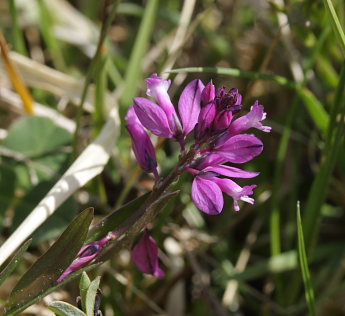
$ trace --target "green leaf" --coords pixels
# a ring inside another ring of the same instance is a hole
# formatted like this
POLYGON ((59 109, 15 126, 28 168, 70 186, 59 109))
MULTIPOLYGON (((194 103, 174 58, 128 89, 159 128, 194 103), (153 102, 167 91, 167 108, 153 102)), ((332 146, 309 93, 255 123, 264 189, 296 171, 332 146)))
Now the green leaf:
MULTIPOLYGON (((73 219, 76 214, 76 204, 73 197, 71 197, 62 204, 53 215, 48 218, 35 232, 33 235, 33 243, 36 244, 42 241, 59 236, 61 233, 73 219)), ((40 183, 26 194, 20 201, 16 207, 16 210, 11 228, 13 232, 37 205, 55 183, 48 181, 40 183)))
POLYGON ((89 316, 94 316, 94 308, 96 300, 97 291, 99 287, 100 281, 100 277, 98 277, 92 281, 87 291, 86 295, 86 299, 85 303, 86 307, 86 315, 89 316))
POLYGON ((304 284, 305 288, 305 295, 307 304, 308 306, 310 316, 316 316, 316 312, 314 294, 309 271, 308 262, 306 253, 304 240, 302 223, 301 218, 299 201, 297 204, 297 221, 298 243, 298 254, 301 271, 304 284))
POLYGON ((41 294, 28 301, 24 304, 22 305, 20 304, 13 306, 6 310, 5 311, 1 305, 0 308, 0 315, 3 316, 12 316, 17 314, 24 310, 31 305, 37 302, 49 294, 55 291, 77 277, 84 272, 89 271, 99 266, 102 263, 97 263, 99 264, 94 264, 79 270, 75 272, 70 275, 60 283, 54 283, 56 284, 45 291, 41 294))
POLYGON ((86 303, 85 305, 86 299, 86 294, 89 287, 91 283, 91 282, 86 272, 83 272, 79 283, 79 289, 81 298, 82 306, 82 307, 85 312, 86 308, 86 303))
POLYGON ((64 129, 54 124, 50 119, 36 116, 28 116, 16 121, 9 130, 7 136, 2 143, 2 146, 30 157, 37 157, 50 152, 54 151, 60 147, 71 142, 71 134, 64 129))
POLYGON ((32 239, 29 239, 24 243, 16 253, 8 264, 0 273, 0 285, 2 284, 13 271, 21 260, 25 252, 31 243, 32 239))
POLYGON ((74 306, 68 303, 61 301, 54 301, 56 302, 52 302, 49 306, 49 309, 54 312, 57 316, 85 316, 85 313, 80 310, 74 306))
POLYGON ((180 191, 176 191, 174 192, 167 192, 161 195, 158 199, 151 203, 150 203, 148 207, 141 207, 129 217, 122 224, 117 227, 112 228, 117 231, 120 238, 116 239, 112 242, 110 242, 110 246, 105 249, 95 260, 95 262, 105 261, 112 257, 114 250, 118 250, 124 248, 129 248, 133 240, 139 232, 143 230, 146 226, 146 225, 154 220, 158 214, 165 206, 171 198, 175 197, 180 191))
POLYGON ((104 218, 91 229, 87 237, 86 242, 87 243, 100 239, 107 235, 109 232, 114 230, 123 223, 140 208, 149 195, 150 193, 145 194, 136 199, 131 201, 120 208, 114 211, 104 218))
POLYGON ((0 167, 0 231, 2 227, 3 218, 4 214, 8 208, 11 203, 13 198, 14 198, 16 185, 16 175, 13 169, 12 169, 8 166, 5 165, 7 164, 1 164, 0 167))
POLYGON ((325 134, 329 123, 329 117, 326 111, 323 106, 314 95, 311 91, 305 88, 298 91, 308 111, 316 126, 325 134))
POLYGON ((93 218, 93 209, 89 208, 83 212, 74 220, 53 245, 49 248, 47 252, 38 259, 24 275, 19 281, 11 293, 9 307, 12 308, 17 305, 23 305, 43 293, 48 289, 56 284, 56 281, 63 272, 72 262, 85 241, 89 226, 93 218))

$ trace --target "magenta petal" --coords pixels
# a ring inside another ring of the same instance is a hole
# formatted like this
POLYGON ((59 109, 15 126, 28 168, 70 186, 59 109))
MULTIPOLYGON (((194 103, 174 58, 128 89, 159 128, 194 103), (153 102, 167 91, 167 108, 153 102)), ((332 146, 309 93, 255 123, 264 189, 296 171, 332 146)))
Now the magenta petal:
POLYGON ((138 269, 144 273, 153 275, 159 278, 163 278, 165 274, 164 273, 159 266, 158 247, 156 242, 150 234, 148 230, 145 230, 142 237, 132 250, 132 258, 138 269))
POLYGON ((266 119, 266 114, 264 111, 264 107, 257 102, 259 101, 256 101, 254 105, 251 108, 250 112, 234 121, 231 125, 229 129, 229 134, 231 135, 235 135, 247 130, 251 128, 255 128, 261 130, 265 132, 270 132, 272 128, 268 126, 264 126, 261 122, 261 121, 266 119))
POLYGON ((154 134, 161 137, 170 138, 172 137, 172 133, 168 123, 168 119, 164 111, 156 104, 149 100, 145 98, 134 98, 134 109, 137 116, 143 126, 149 130, 154 134))
POLYGON ((214 130, 217 131, 222 131, 228 128, 229 127, 232 120, 233 116, 232 112, 229 110, 221 110, 217 115, 214 121, 214 130))
POLYGON ((175 132, 175 133, 181 129, 181 124, 178 119, 174 106, 171 101, 167 91, 170 86, 171 82, 170 80, 166 80, 160 77, 156 74, 153 74, 152 76, 146 79, 147 89, 147 95, 155 98, 158 103, 166 114, 171 130, 175 132))
POLYGON ((210 166, 203 169, 203 172, 213 172, 218 174, 221 175, 234 178, 251 178, 255 177, 259 175, 259 172, 253 172, 242 170, 241 169, 225 165, 218 165, 214 166, 210 166))
POLYGON ((209 166, 212 166, 219 165, 226 162, 226 159, 223 157, 215 153, 210 152, 206 157, 197 167, 198 170, 202 170, 209 166))
POLYGON ((256 186, 257 185, 244 186, 243 188, 233 181, 229 179, 224 179, 216 178, 216 176, 214 181, 218 184, 221 190, 233 198, 234 202, 234 207, 235 211, 239 211, 241 209, 240 208, 238 204, 238 200, 241 200, 248 203, 253 204, 255 199, 248 197, 253 194, 253 190, 256 186))
POLYGON ((201 93, 204 88, 204 84, 198 79, 191 82, 186 86, 181 95, 179 100, 178 107, 179 113, 182 121, 183 127, 183 134, 186 135, 191 131, 192 131, 196 124, 197 123, 200 110, 201 93))
POLYGON ((76 259, 74 259, 70 266, 64 271, 62 275, 58 278, 57 283, 61 282, 64 279, 69 275, 74 272, 84 267, 94 259, 98 256, 105 246, 111 239, 112 238, 110 234, 98 241, 92 242, 82 247, 79 252, 76 259))
POLYGON ((205 105, 209 103, 214 101, 215 97, 216 90, 214 85, 213 85, 212 81, 208 83, 203 90, 201 95, 201 99, 202 105, 205 105))
POLYGON ((153 145, 149 136, 142 125, 138 119, 133 106, 129 108, 127 113, 126 118, 128 125, 126 126, 132 140, 132 148, 136 158, 139 164, 144 170, 148 172, 152 172, 156 170, 157 164, 156 157, 156 153, 153 145))
POLYGON ((221 190, 217 184, 211 180, 208 180, 199 176, 194 179, 192 186, 192 197, 194 202, 199 209, 207 214, 212 215, 218 215, 222 210, 224 202, 221 190))
POLYGON ((208 104, 201 108, 198 118, 198 124, 195 129, 195 133, 196 139, 200 140, 201 139, 209 132, 212 127, 213 122, 216 115, 216 107, 214 103, 208 103, 208 104))
POLYGON ((228 161, 234 163, 244 163, 251 160, 262 152, 263 148, 263 144, 260 139, 259 139, 253 135, 245 134, 241 134, 230 138, 227 141, 218 143, 215 148, 216 153, 224 158, 228 161))

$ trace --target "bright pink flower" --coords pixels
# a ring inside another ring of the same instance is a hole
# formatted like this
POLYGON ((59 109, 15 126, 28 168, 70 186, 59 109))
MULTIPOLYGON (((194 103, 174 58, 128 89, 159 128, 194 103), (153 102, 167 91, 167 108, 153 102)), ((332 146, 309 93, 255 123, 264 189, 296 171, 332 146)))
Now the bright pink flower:
POLYGON ((126 116, 126 119, 128 123, 126 127, 131 137, 132 141, 132 148, 136 158, 140 166, 147 172, 153 172, 156 176, 157 172, 157 168, 156 153, 153 145, 148 134, 147 133, 139 120, 132 105, 129 109, 126 116))
POLYGON ((110 234, 98 241, 93 242, 82 247, 77 255, 77 257, 58 279, 57 282, 59 283, 69 275, 74 272, 84 267, 88 264, 94 259, 98 256, 108 242, 112 239, 112 235, 110 234))
POLYGON ((139 241, 132 250, 132 259, 140 271, 144 273, 153 275, 159 278, 163 278, 165 275, 164 271, 160 268, 159 263, 158 251, 158 247, 156 242, 150 234, 148 230, 149 229, 145 229, 143 235, 139 241))
POLYGON ((224 204, 222 191, 233 197, 235 210, 239 210, 238 200, 253 204, 254 200, 251 196, 256 185, 241 187, 228 178, 254 178, 258 173, 245 171, 226 164, 231 163, 240 164, 250 161, 261 153, 263 149, 263 142, 252 134, 241 134, 252 127, 265 132, 270 132, 271 128, 261 123, 266 117, 263 106, 256 101, 247 114, 236 118, 242 106, 242 97, 236 88, 227 91, 224 87, 217 89, 211 81, 206 86, 198 79, 194 80, 187 85, 181 94, 178 105, 179 118, 167 92, 171 81, 160 78, 155 74, 146 80, 147 86, 147 94, 157 100, 158 105, 144 98, 135 98, 134 109, 142 125, 156 135, 169 138, 173 138, 180 142, 183 153, 185 153, 185 138, 194 128, 194 143, 192 147, 195 151, 193 160, 185 166, 185 170, 192 173, 195 177, 192 186, 192 198, 199 209, 208 214, 215 215, 220 213, 224 204))
POLYGON ((137 115, 143 126, 149 130, 155 135, 167 138, 174 138, 179 141, 185 137, 191 130, 193 130, 198 120, 198 116, 200 111, 200 107, 201 93, 204 88, 203 83, 199 80, 194 80, 188 84, 182 92, 178 104, 180 118, 179 118, 167 92, 171 82, 159 77, 154 73, 151 77, 146 79, 147 89, 147 95, 155 99, 159 105, 145 98, 134 98, 134 108, 137 115))
POLYGON ((269 132, 271 131, 271 127, 267 126, 263 126, 261 122, 262 120, 266 119, 266 114, 264 111, 264 107, 257 102, 259 101, 256 101, 254 105, 251 108, 250 112, 234 121, 231 125, 229 129, 229 135, 235 135, 247 130, 251 128, 255 128, 265 132, 269 132))

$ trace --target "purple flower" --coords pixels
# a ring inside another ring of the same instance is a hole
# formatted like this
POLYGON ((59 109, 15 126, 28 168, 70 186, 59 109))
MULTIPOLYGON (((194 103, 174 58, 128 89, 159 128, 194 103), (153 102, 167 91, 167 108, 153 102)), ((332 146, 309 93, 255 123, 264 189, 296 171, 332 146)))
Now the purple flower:
POLYGON ((255 128, 265 132, 269 132, 271 131, 271 127, 267 126, 263 126, 261 122, 262 120, 266 119, 266 114, 264 111, 264 107, 257 102, 259 101, 256 101, 254 105, 251 108, 250 112, 234 121, 231 125, 229 129, 229 135, 235 135, 247 130, 251 128, 255 128))
POLYGON ((112 239, 112 235, 108 234, 106 237, 98 241, 93 242, 82 247, 77 255, 77 257, 58 279, 56 283, 59 283, 69 275, 74 272, 84 267, 94 259, 98 256, 108 242, 112 239))
POLYGON ((248 196, 253 194, 253 190, 257 185, 246 186, 242 188, 233 181, 225 178, 221 178, 222 176, 236 178, 251 178, 255 177, 260 173, 246 171, 225 165, 216 165, 214 166, 209 166, 200 171, 193 169, 186 170, 196 175, 192 185, 192 198, 197 207, 202 211, 210 215, 218 215, 222 210, 224 202, 222 192, 224 192, 233 198, 235 211, 239 211, 238 199, 251 204, 255 203, 253 199, 248 196))
POLYGON ((222 139, 214 146, 213 152, 216 152, 219 156, 223 157, 226 161, 234 163, 243 163, 247 162, 251 160, 262 152, 263 148, 263 144, 260 139, 259 139, 253 135, 245 134, 240 134, 226 139, 222 139))
POLYGON ((150 234, 148 230, 149 229, 145 229, 143 235, 139 241, 132 250, 132 258, 139 270, 146 274, 150 274, 155 276, 162 279, 165 275, 164 271, 160 268, 159 264, 158 251, 158 247, 156 242, 150 234))
POLYGON ((156 152, 152 143, 149 136, 140 122, 133 107, 130 107, 126 116, 126 119, 128 123, 127 128, 132 140, 132 148, 136 158, 139 164, 145 171, 149 172, 153 172, 156 176, 158 175, 157 170, 156 152))
POLYGON ((202 106, 206 105, 209 103, 214 101, 216 95, 216 91, 215 87, 212 82, 210 82, 208 83, 203 90, 201 96, 201 100, 202 106))
POLYGON ((247 114, 237 117, 242 107, 242 97, 236 88, 228 90, 221 88, 217 89, 211 80, 206 86, 198 79, 194 80, 187 85, 180 96, 177 114, 167 92, 171 82, 163 79, 154 74, 146 80, 147 86, 147 95, 155 99, 157 104, 145 98, 134 98, 134 109, 137 116, 142 125, 156 135, 168 138, 173 138, 181 143, 182 153, 191 159, 185 163, 184 169, 195 176, 192 186, 192 199, 200 210, 208 214, 214 215, 219 214, 222 210, 224 202, 222 192, 232 197, 234 201, 234 208, 237 212, 239 208, 238 200, 253 204, 255 200, 251 196, 256 185, 252 185, 241 187, 229 178, 255 178, 259 173, 245 171, 226 164, 240 164, 248 162, 260 154, 264 148, 261 140, 252 134, 242 134, 249 129, 255 128, 265 132, 271 132, 271 127, 262 125, 262 121, 267 117, 263 106, 256 101, 247 114), (194 129, 194 144, 190 147, 194 154, 190 156, 185 152, 185 138, 194 129))
POLYGON ((151 77, 146 79, 147 89, 147 95, 153 98, 157 101, 158 105, 155 103, 145 98, 134 98, 134 108, 138 118, 144 127, 151 131, 154 134, 161 137, 169 138, 173 138, 181 142, 188 133, 193 130, 197 122, 200 109, 201 92, 204 88, 203 83, 199 80, 194 80, 187 85, 181 95, 178 104, 179 113, 180 117, 179 118, 167 92, 170 85, 170 80, 165 80, 154 73, 151 77))

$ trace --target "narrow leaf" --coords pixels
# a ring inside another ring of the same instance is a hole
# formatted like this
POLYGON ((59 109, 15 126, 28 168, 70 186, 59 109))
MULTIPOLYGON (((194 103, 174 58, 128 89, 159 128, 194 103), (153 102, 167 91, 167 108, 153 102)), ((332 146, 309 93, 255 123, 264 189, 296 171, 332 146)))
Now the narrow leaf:
POLYGON ((86 308, 86 303, 85 305, 86 299, 86 294, 89 287, 91 283, 91 282, 86 272, 83 272, 79 283, 79 289, 81 297, 82 307, 85 312, 86 308))
POLYGON ((86 307, 86 312, 87 316, 94 316, 94 308, 96 300, 97 291, 99 287, 100 281, 100 277, 98 277, 92 281, 87 291, 86 295, 86 299, 85 303, 86 307))
POLYGON ((0 285, 6 280, 16 267, 21 260, 25 252, 31 243, 33 239, 29 239, 24 243, 13 257, 6 267, 0 272, 0 285))
POLYGON ((115 230, 118 227, 123 223, 140 208, 149 195, 151 193, 146 193, 148 194, 143 195, 136 199, 131 201, 120 208, 114 211, 104 218, 93 227, 89 232, 85 243, 89 243, 93 241, 98 240, 107 235, 111 231, 115 230))
POLYGON ((49 294, 55 291, 70 281, 76 278, 83 272, 89 271, 97 267, 103 263, 99 262, 101 263, 91 265, 75 272, 70 275, 60 283, 55 283, 55 285, 51 287, 41 294, 35 297, 24 304, 13 305, 15 306, 5 309, 1 306, 0 307, 0 315, 3 316, 12 316, 17 314, 24 310, 33 304, 34 304, 49 294))
POLYGON ((329 18, 335 33, 344 55, 345 57, 345 35, 340 22, 336 13, 335 9, 331 0, 325 0, 323 1, 329 16, 329 18))
POLYGON ((314 293, 312 285, 308 266, 308 262, 305 247, 301 217, 300 212, 300 205, 298 201, 297 206, 297 221, 298 243, 298 255, 299 259, 300 267, 305 288, 305 295, 307 304, 308 306, 310 316, 316 316, 316 311, 315 304, 314 293))
POLYGON ((151 37, 153 33, 152 31, 154 24, 159 2, 159 0, 149 0, 146 5, 142 20, 139 29, 138 33, 136 37, 134 46, 132 51, 127 69, 125 78, 124 91, 122 95, 121 102, 127 106, 129 106, 132 101, 133 97, 136 95, 138 83, 142 75, 142 65, 147 48, 151 37))
POLYGON ((76 256, 83 244, 87 235, 88 229, 93 217, 93 209, 89 208, 80 214, 68 227, 48 251, 37 260, 19 281, 11 293, 9 306, 12 307, 19 304, 24 304, 29 301, 34 297, 38 296, 51 287, 55 285, 56 281, 62 273, 70 264, 76 256))
POLYGON ((57 316, 85 316, 85 313, 80 310, 74 306, 68 303, 61 301, 54 301, 56 302, 52 302, 49 306, 49 309, 54 312, 57 316))

